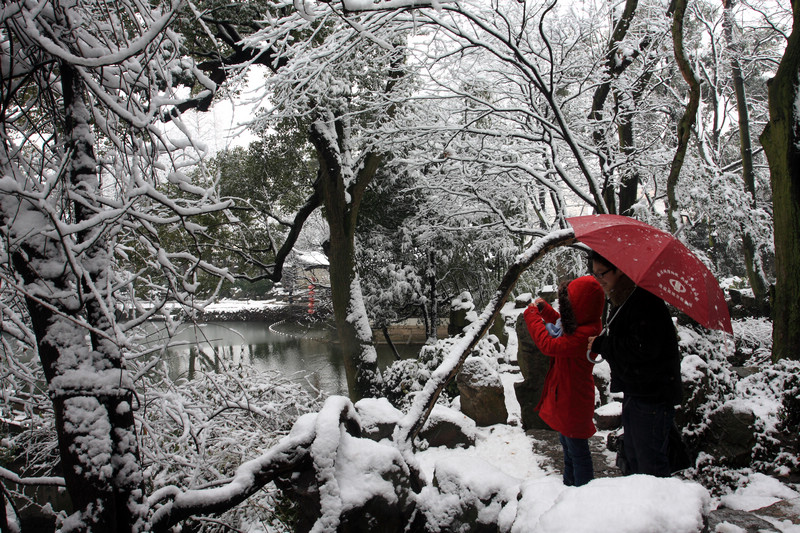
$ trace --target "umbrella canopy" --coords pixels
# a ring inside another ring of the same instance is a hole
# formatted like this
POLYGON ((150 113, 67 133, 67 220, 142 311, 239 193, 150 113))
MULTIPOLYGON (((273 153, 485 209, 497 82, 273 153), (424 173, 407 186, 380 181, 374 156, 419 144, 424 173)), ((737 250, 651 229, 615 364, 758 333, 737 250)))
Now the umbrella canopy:
POLYGON ((658 296, 682 311, 705 327, 732 333, 729 311, 722 291, 713 274, 689 249, 671 234, 629 217, 617 215, 592 215, 568 218, 567 222, 573 227, 576 239, 585 244, 607 259, 639 286, 658 296))

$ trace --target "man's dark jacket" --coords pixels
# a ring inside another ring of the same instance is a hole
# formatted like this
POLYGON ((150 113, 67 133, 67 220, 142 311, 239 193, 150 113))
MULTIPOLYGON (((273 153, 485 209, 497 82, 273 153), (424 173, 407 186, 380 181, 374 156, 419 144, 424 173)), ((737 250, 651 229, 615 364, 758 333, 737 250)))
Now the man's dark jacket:
POLYGON ((635 397, 648 402, 675 405, 681 403, 682 393, 680 366, 680 356, 676 330, 666 305, 660 298, 637 286, 623 305, 610 309, 606 333, 596 338, 592 346, 592 351, 601 354, 609 363, 611 370, 611 392, 622 392, 629 397, 635 397))

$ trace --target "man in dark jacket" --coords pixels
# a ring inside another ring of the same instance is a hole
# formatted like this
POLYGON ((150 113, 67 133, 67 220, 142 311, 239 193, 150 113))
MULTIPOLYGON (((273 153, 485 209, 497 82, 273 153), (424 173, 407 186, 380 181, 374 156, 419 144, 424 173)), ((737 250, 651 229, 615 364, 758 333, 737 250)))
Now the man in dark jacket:
POLYGON ((611 392, 623 392, 623 451, 630 473, 639 473, 665 477, 671 475, 668 454, 669 432, 674 420, 674 407, 682 401, 682 391, 677 333, 665 303, 658 297, 634 284, 632 280, 603 257, 593 252, 590 256, 590 267, 593 275, 599 282, 611 303, 605 334, 589 339, 589 348, 607 360, 611 370, 611 392))

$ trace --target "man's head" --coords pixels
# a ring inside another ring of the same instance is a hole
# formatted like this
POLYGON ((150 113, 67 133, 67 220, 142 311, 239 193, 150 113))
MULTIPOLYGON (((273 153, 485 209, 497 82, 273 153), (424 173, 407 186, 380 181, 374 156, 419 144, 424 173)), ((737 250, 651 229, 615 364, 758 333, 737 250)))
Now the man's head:
POLYGON ((609 261, 604 257, 593 251, 589 255, 589 266, 590 272, 599 283, 603 289, 606 295, 610 297, 611 295, 618 286, 619 281, 627 276, 609 261))

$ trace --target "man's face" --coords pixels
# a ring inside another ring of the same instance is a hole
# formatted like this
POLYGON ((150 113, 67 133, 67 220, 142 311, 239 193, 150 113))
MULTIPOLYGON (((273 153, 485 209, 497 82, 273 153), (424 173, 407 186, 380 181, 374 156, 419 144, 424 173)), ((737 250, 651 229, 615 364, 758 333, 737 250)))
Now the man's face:
POLYGON ((619 279, 623 276, 622 272, 615 268, 606 266, 602 263, 596 261, 592 261, 592 274, 602 287, 606 295, 610 295, 614 289, 619 279))

